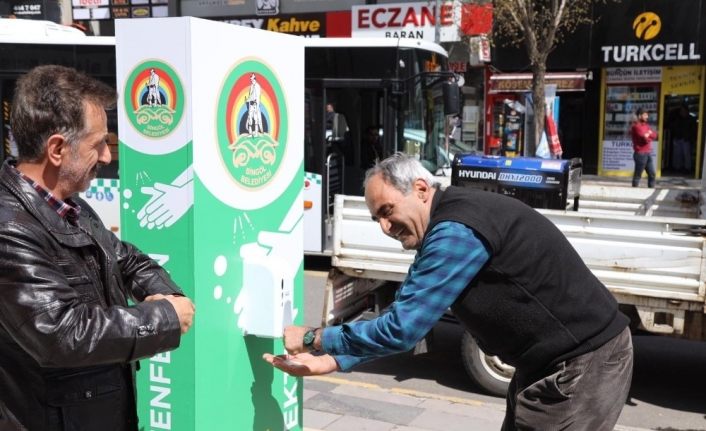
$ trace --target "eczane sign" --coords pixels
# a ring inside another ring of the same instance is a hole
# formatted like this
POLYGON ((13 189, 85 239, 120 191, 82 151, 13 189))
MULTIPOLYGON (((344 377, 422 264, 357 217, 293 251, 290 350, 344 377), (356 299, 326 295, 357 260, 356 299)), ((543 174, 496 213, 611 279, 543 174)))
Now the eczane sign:
MULTIPOLYGON (((397 3, 373 5, 352 6, 352 37, 377 37, 415 39, 422 39, 435 42, 436 16, 436 6, 427 2, 419 3, 397 3)), ((439 42, 454 42, 460 40, 458 24, 461 20, 461 6, 459 1, 440 3, 439 14, 439 42)))

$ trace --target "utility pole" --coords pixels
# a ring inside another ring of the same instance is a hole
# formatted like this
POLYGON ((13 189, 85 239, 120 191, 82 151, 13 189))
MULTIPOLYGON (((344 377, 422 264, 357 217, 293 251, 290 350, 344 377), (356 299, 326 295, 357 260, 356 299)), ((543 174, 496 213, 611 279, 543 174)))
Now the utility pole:
POLYGON ((438 44, 440 43, 440 12, 441 0, 435 0, 434 16, 435 28, 435 33, 434 42, 438 44))

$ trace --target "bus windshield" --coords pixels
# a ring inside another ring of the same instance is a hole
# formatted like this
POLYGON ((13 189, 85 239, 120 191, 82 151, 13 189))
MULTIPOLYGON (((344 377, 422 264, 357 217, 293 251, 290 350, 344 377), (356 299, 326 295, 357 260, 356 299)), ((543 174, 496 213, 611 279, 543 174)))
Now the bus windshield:
POLYGON ((364 173, 375 161, 397 152, 403 152, 415 156, 433 173, 448 165, 445 134, 445 118, 442 86, 454 77, 449 70, 445 51, 434 44, 419 45, 401 44, 395 40, 375 41, 365 40, 331 41, 320 40, 306 49, 305 70, 306 81, 305 132, 305 170, 326 175, 327 163, 332 154, 339 160, 335 163, 345 167, 340 172, 342 188, 337 193, 362 194, 362 181, 364 173))
POLYGON ((433 52, 425 51, 418 51, 415 56, 414 68, 416 73, 407 86, 407 91, 404 95, 403 131, 398 150, 417 157, 430 172, 436 173, 438 169, 449 165, 449 156, 446 144, 444 101, 441 83, 449 80, 449 75, 441 72, 447 70, 445 59, 433 52))
POLYGON ((454 74, 448 70, 447 54, 440 46, 428 42, 387 39, 358 38, 354 39, 313 39, 306 42, 305 55, 305 152, 305 169, 308 175, 320 179, 321 194, 311 198, 314 207, 320 211, 307 211, 308 216, 316 215, 322 222, 318 237, 313 237, 311 231, 306 234, 313 246, 305 245, 306 252, 327 252, 330 241, 330 226, 336 194, 362 195, 365 173, 377 161, 398 152, 403 152, 417 158, 432 174, 439 174, 440 168, 450 166, 445 127, 445 88, 456 87, 454 74))

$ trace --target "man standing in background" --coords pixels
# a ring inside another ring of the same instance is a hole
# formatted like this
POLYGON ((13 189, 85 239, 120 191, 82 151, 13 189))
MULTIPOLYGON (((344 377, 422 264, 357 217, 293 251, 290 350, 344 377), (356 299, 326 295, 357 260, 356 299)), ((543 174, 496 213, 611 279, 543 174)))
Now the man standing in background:
POLYGON ((639 108, 636 113, 637 120, 631 128, 631 134, 633 146, 634 171, 632 183, 632 187, 638 187, 641 177, 643 171, 646 171, 648 176, 648 188, 654 188, 656 175, 654 160, 652 154, 652 141, 657 138, 657 133, 651 129, 648 123, 649 113, 643 108, 639 108))

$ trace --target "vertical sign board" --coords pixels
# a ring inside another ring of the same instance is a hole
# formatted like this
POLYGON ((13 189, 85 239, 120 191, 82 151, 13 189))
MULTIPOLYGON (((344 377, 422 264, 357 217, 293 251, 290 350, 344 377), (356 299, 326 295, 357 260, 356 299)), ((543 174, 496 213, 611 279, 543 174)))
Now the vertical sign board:
POLYGON ((116 33, 121 141, 121 217, 123 237, 162 263, 197 306, 195 324, 176 350, 142 361, 138 377, 138 407, 141 430, 302 430, 301 380, 279 372, 261 359, 263 352, 282 352, 281 333, 284 325, 301 320, 303 275, 303 120, 304 46, 300 38, 187 17, 117 21, 116 33))

